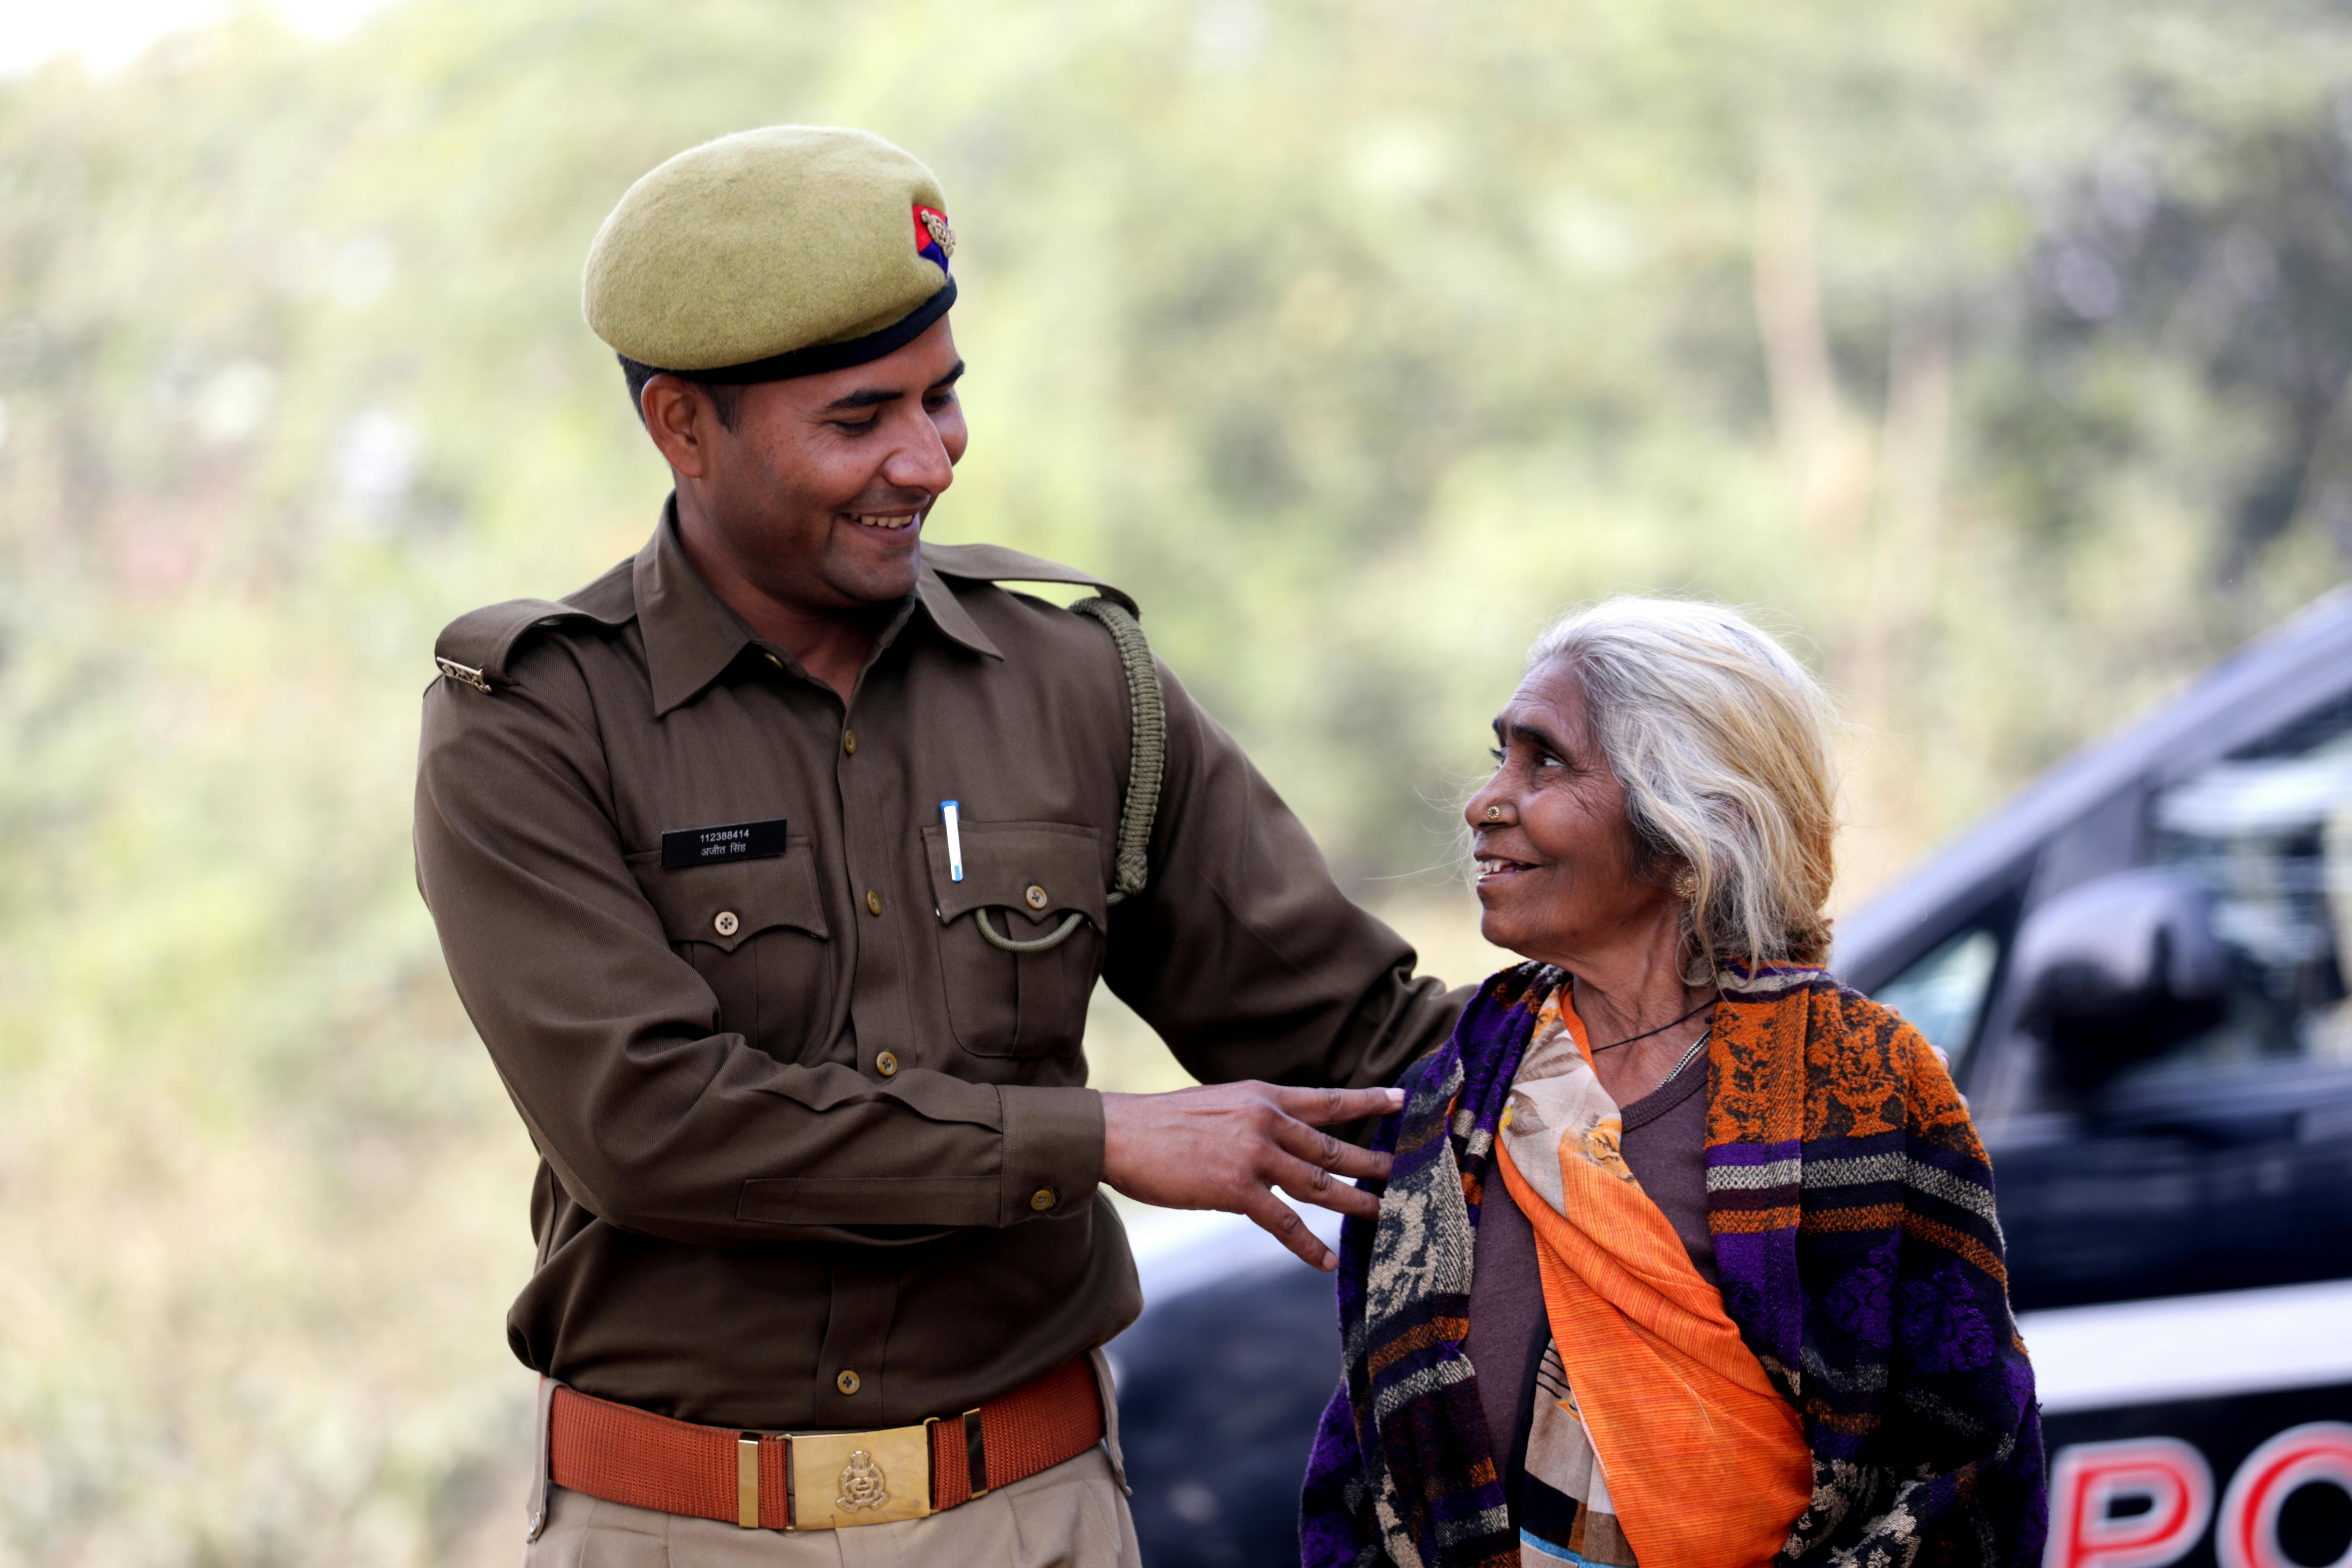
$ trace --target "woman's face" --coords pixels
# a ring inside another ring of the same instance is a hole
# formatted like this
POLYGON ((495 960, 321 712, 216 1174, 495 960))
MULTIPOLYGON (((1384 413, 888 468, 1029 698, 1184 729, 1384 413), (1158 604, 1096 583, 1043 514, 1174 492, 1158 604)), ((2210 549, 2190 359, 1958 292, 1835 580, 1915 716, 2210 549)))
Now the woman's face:
POLYGON ((1624 792, 1591 738, 1580 681, 1565 664, 1556 661, 1530 671, 1496 722, 1497 771, 1465 807, 1465 818, 1474 829, 1484 939, 1529 958, 1580 971, 1592 955, 1631 941, 1645 944, 1677 916, 1670 888, 1645 869, 1627 814, 1624 792))

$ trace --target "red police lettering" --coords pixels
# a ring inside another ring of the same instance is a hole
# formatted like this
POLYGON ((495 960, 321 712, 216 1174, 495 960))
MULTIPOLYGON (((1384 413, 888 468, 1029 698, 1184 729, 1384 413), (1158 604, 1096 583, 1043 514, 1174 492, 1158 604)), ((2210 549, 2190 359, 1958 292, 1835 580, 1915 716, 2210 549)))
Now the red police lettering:
POLYGON ((2323 1421, 2296 1426, 2271 1437, 2250 1455, 2232 1478, 2222 1504, 2215 1550, 2221 1568, 2298 1568, 2277 1543, 2279 1510, 2289 1495, 2306 1484, 2329 1484, 2352 1493, 2352 1424, 2323 1421))
POLYGON ((2174 1437, 2146 1438, 2071 1445, 2059 1451, 2052 1470, 2051 1526, 2043 1568, 2162 1568, 2184 1556, 2200 1539, 2211 1515, 2213 1485, 2210 1467, 2197 1448, 2174 1437), (2117 1515, 2116 1504, 2144 1500, 2146 1510, 2117 1515))

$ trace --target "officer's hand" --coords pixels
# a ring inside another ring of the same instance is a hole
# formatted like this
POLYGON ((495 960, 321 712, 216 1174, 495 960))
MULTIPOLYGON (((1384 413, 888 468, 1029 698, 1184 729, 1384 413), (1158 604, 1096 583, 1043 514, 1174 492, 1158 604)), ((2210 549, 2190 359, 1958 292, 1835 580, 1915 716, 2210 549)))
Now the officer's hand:
POLYGON ((1316 1129, 1393 1111, 1402 1104, 1402 1090, 1385 1089, 1338 1089, 1292 1088, 1248 1080, 1154 1095, 1103 1093, 1106 1132, 1101 1182, 1139 1201, 1168 1207, 1218 1210, 1244 1214, 1310 1264, 1328 1272, 1338 1259, 1272 1190, 1276 1185, 1301 1201, 1370 1219, 1378 1214, 1379 1200, 1339 1178, 1388 1175, 1391 1157, 1351 1146, 1316 1129))

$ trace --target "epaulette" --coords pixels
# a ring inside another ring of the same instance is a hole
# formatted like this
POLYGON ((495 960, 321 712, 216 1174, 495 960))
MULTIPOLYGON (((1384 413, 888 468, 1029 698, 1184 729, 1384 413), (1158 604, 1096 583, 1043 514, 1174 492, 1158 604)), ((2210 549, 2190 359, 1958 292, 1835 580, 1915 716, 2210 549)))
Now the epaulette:
POLYGON ((633 595, 603 592, 615 574, 627 584, 626 573, 615 572, 562 602, 521 598, 481 607, 460 616, 442 630, 435 647, 435 664, 443 677, 487 694, 508 680, 508 664, 533 633, 580 621, 609 627, 625 624, 635 615, 633 595))
POLYGON ((1139 606, 1126 592, 1089 574, 1010 548, 983 543, 940 545, 925 543, 920 548, 923 560, 942 576, 970 581, 1070 584, 1092 587, 1124 608, 1129 615, 1139 617, 1139 606))

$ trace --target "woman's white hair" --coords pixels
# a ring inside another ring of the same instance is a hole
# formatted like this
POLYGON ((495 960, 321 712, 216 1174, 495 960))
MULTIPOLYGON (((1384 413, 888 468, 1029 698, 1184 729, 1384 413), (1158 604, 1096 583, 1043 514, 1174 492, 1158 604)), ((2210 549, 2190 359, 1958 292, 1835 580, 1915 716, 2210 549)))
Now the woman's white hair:
POLYGON ((1832 881, 1836 787, 1830 702, 1817 680, 1780 643, 1731 608, 1706 603, 1625 596, 1568 614, 1539 637, 1528 653, 1528 668, 1562 663, 1580 682, 1592 739, 1625 791, 1630 823, 1645 854, 1684 901, 1694 976, 1726 962, 1818 963, 1827 956, 1831 932, 1824 908, 1832 881))

